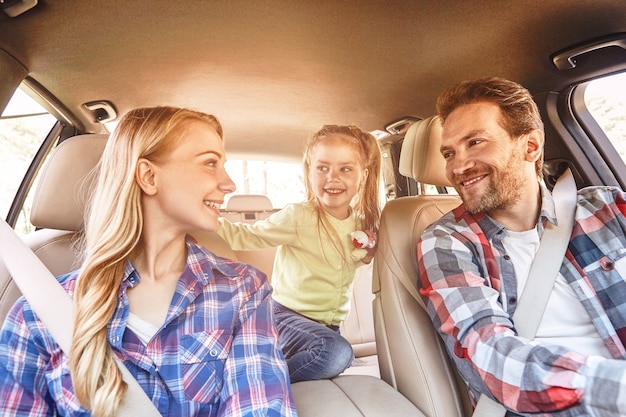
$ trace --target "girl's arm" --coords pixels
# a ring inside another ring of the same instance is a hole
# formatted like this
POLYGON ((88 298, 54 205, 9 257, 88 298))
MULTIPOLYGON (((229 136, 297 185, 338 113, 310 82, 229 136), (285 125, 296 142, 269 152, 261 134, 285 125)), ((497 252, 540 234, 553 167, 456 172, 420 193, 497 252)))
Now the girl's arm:
POLYGON ((301 210, 297 204, 292 204, 273 214, 269 218, 255 222, 254 224, 242 223, 241 222, 233 223, 223 218, 219 218, 219 224, 217 233, 221 237, 235 250, 252 250, 273 247, 293 242, 297 237, 296 230, 301 214, 301 210))

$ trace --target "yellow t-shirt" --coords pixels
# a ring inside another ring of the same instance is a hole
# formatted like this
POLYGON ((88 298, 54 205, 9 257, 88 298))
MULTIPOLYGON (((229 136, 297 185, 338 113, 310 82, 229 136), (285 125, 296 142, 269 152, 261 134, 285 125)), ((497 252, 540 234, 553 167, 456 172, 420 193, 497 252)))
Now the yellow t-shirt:
POLYGON ((267 218, 253 224, 239 223, 232 223, 223 218, 219 219, 218 234, 227 241, 234 250, 250 250, 278 246, 274 263, 271 281, 274 288, 273 298, 281 304, 303 315, 326 325, 338 325, 346 318, 350 308, 350 296, 356 268, 364 264, 360 260, 365 256, 366 250, 354 248, 349 233, 360 229, 360 221, 354 214, 343 221, 326 214, 327 222, 335 231, 341 242, 333 242, 327 233, 319 227, 317 212, 314 201, 298 204, 291 204, 267 218))

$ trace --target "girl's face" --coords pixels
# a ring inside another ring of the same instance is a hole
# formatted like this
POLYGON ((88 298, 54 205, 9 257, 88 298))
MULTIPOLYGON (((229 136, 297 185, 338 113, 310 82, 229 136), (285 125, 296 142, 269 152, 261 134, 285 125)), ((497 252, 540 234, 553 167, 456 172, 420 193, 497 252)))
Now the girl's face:
POLYGON ((312 190, 322 209, 329 214, 338 219, 346 219, 350 213, 350 203, 358 191, 360 183, 365 180, 367 173, 362 164, 359 154, 354 145, 339 137, 335 136, 326 138, 317 143, 312 150, 311 155, 309 178, 312 190))
POLYGON ((187 232, 197 230, 214 231, 218 228, 219 207, 223 203, 225 194, 235 191, 235 186, 225 170, 224 165, 226 158, 223 142, 215 130, 207 123, 195 121, 188 126, 184 138, 165 161, 154 164, 156 187, 156 193, 151 197, 156 202, 157 212, 163 224, 171 225, 178 231, 187 232))

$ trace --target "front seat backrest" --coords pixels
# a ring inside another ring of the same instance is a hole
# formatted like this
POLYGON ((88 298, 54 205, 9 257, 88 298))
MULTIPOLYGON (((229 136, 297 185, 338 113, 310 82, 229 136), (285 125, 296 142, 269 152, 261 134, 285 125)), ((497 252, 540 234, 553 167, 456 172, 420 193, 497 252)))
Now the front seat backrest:
MULTIPOLYGON (((80 262, 77 241, 82 229, 84 204, 90 187, 89 184, 82 185, 88 175, 97 164, 109 135, 89 134, 70 138, 64 141, 53 150, 41 172, 38 185, 35 191, 31 211, 31 222, 38 230, 27 235, 23 238, 28 247, 38 256, 55 277, 77 268, 80 262)), ((3 322, 10 308, 21 294, 5 267, 4 263, 0 258, 0 321, 3 322)))
MULTIPOLYGON (((466 390, 455 369, 425 309, 417 287, 417 243, 424 228, 461 203, 456 195, 420 195, 408 197, 402 197, 388 202, 382 212, 377 251, 374 260, 373 288, 374 296, 374 320, 381 378, 394 387, 412 402, 428 417, 461 417, 471 415, 471 409, 466 390)), ((400 155, 400 171, 403 175, 412 177, 419 183, 443 186, 451 186, 445 175, 445 162, 439 151, 441 140, 441 122, 436 116, 414 123, 406 133, 400 155)))

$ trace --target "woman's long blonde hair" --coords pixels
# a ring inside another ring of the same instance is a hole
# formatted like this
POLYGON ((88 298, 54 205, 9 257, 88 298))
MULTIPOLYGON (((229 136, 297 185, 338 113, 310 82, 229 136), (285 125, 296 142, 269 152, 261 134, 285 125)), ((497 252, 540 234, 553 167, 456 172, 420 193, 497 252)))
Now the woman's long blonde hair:
POLYGON ((307 201, 315 201, 318 214, 318 221, 321 225, 321 229, 325 229, 335 243, 338 238, 335 233, 330 232, 333 228, 325 222, 325 217, 321 211, 322 210, 316 198, 310 181, 311 161, 313 149, 322 141, 331 138, 340 138, 355 149, 359 156, 362 168, 367 171, 366 179, 361 185, 351 204, 352 208, 361 220, 361 229, 370 230, 377 234, 381 212, 379 196, 381 167, 381 152, 377 141, 374 136, 353 125, 326 125, 310 137, 305 146, 303 161, 304 178, 307 201))
POLYGON ((113 359, 113 353, 107 341, 107 328, 118 302, 118 297, 126 260, 140 240, 143 228, 143 220, 141 202, 141 190, 135 181, 136 164, 141 157, 155 162, 165 158, 184 138, 187 125, 193 121, 204 121, 213 127, 222 138, 222 126, 214 116, 187 109, 168 107, 136 108, 125 115, 107 143, 98 168, 96 187, 89 204, 85 224, 85 257, 79 272, 73 301, 75 310, 73 336, 70 359, 70 367, 74 390, 79 401, 97 417, 114 416, 126 387, 120 372, 113 359))

